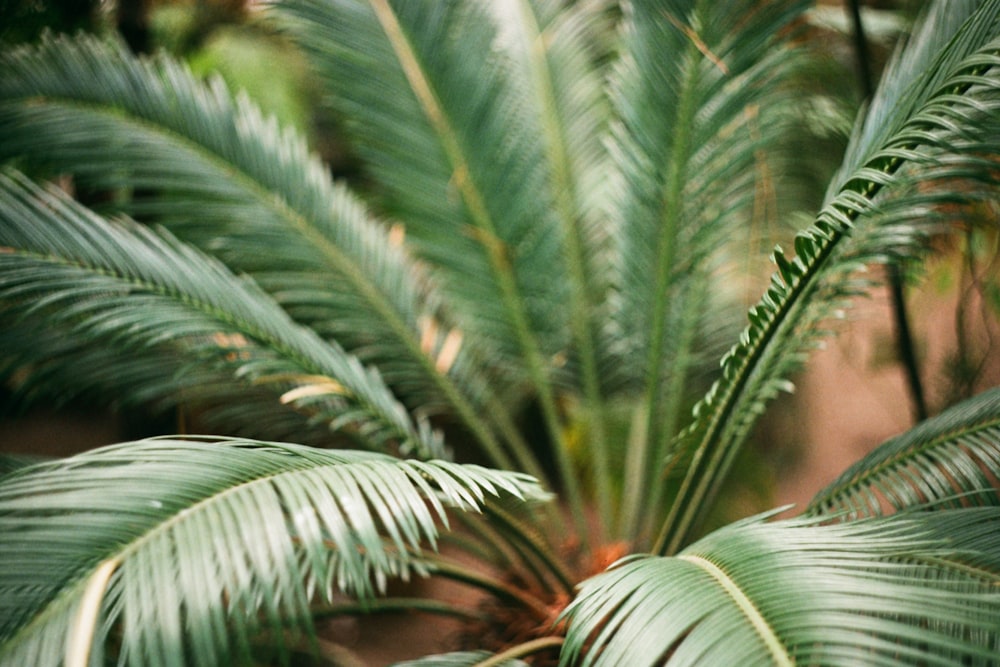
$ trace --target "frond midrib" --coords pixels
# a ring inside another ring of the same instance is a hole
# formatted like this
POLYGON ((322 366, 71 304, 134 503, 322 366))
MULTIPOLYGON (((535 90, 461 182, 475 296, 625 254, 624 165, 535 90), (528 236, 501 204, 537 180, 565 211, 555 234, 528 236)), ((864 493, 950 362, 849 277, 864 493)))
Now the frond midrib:
MULTIPOLYGON (((336 378, 329 375, 330 369, 290 341, 283 340, 274 333, 219 306, 182 291, 132 275, 125 274, 107 267, 98 266, 53 255, 13 248, 11 254, 28 259, 79 270, 99 277, 112 279, 154 295, 168 298, 248 335, 278 354, 292 361, 312 375, 329 377, 338 383, 346 378, 336 378)), ((363 407, 367 413, 367 418, 377 422, 380 429, 386 429, 403 443, 419 436, 415 433, 410 433, 404 424, 409 424, 407 420, 400 422, 397 415, 387 415, 376 402, 371 401, 365 390, 355 391, 349 387, 350 397, 363 407)), ((331 345, 323 341, 310 330, 291 323, 293 328, 289 330, 311 339, 328 350, 332 350, 331 345)))
POLYGON ((807 514, 820 511, 821 505, 834 503, 866 487, 876 485, 879 478, 907 465, 911 461, 935 450, 940 446, 956 440, 974 436, 984 431, 1000 428, 1000 414, 977 422, 952 429, 918 445, 898 452, 882 461, 867 467, 841 485, 826 490, 821 497, 814 498, 805 510, 807 514))
POLYGON ((333 463, 329 462, 316 463, 312 465, 301 463, 295 468, 289 469, 289 462, 285 461, 285 467, 219 490, 209 496, 202 498, 172 514, 126 543, 119 543, 114 550, 95 556, 85 565, 80 566, 78 576, 62 586, 62 592, 49 602, 26 624, 14 635, 3 642, 1 646, 5 648, 16 644, 20 637, 30 638, 30 630, 40 624, 44 627, 45 620, 59 611, 58 605, 70 606, 76 602, 75 598, 81 588, 85 588, 93 572, 104 562, 113 561, 117 564, 116 569, 131 555, 155 538, 166 533, 172 528, 199 511, 217 502, 224 502, 225 498, 255 485, 268 484, 277 478, 294 476, 303 471, 312 471, 334 466, 339 467, 352 465, 352 462, 333 463))
POLYGON ((756 634, 768 649, 777 667, 794 667, 795 662, 771 626, 754 603, 743 591, 735 581, 721 568, 709 560, 693 554, 680 554, 677 558, 688 562, 700 568, 714 580, 723 589, 752 627, 756 634))
MULTIPOLYGON (((671 430, 679 419, 679 411, 682 405, 685 370, 681 368, 670 374, 668 386, 664 386, 663 368, 666 332, 669 286, 676 273, 677 236, 683 215, 683 195, 686 184, 684 168, 691 156, 690 151, 693 123, 697 113, 695 94, 701 78, 697 65, 700 52, 694 40, 689 38, 678 62, 690 64, 683 68, 684 76, 677 98, 677 111, 674 121, 675 132, 672 140, 666 173, 657 202, 656 212, 658 221, 653 264, 655 268, 653 310, 649 320, 650 329, 647 333, 649 343, 644 368, 646 376, 643 397, 646 420, 643 442, 634 455, 644 471, 643 483, 636 485, 634 492, 627 494, 622 507, 621 518, 630 538, 634 539, 643 530, 640 507, 641 502, 656 508, 660 503, 664 487, 651 479, 663 458, 666 443, 673 434, 671 430)), ((694 326, 691 318, 685 318, 685 328, 677 337, 681 345, 688 346, 693 342, 694 326)), ((694 308, 693 298, 684 303, 686 309, 694 308)), ((655 512, 647 515, 647 522, 655 521, 655 512)), ((686 350, 679 349, 679 358, 686 356, 686 350)))
POLYGON ((330 266, 347 280, 361 295, 423 370, 425 374, 454 408, 462 423, 471 430, 497 465, 506 469, 513 468, 512 462, 491 433, 482 424, 474 409, 448 375, 438 372, 433 358, 423 352, 415 333, 402 319, 380 291, 352 261, 305 217, 289 205, 284 197, 268 196, 275 194, 245 171, 234 169, 234 163, 227 161, 206 146, 166 126, 152 122, 132 113, 124 117, 111 105, 82 102, 78 99, 47 96, 46 101, 54 101, 70 108, 78 108, 142 128, 154 134, 165 136, 199 155, 203 160, 253 194, 256 200, 277 213, 280 218, 286 220, 328 259, 330 266))
POLYGON ((561 425, 553 389, 539 345, 532 333, 523 297, 518 288, 509 260, 481 191, 475 182, 458 135, 423 71, 420 60, 387 0, 367 0, 371 7, 403 71, 409 85, 451 164, 454 184, 461 193, 471 219, 479 231, 474 237, 482 246, 523 354, 534 388, 537 392, 547 429, 556 444, 554 448, 559 472, 581 536, 587 534, 583 512, 583 502, 578 480, 573 473, 561 425))
MULTIPOLYGON (((908 127, 925 125, 930 121, 922 117, 922 111, 938 102, 937 96, 947 89, 943 87, 927 98, 905 123, 876 150, 872 151, 865 163, 846 180, 840 192, 817 217, 824 222, 822 234, 814 234, 811 240, 819 246, 813 249, 806 265, 799 256, 790 262, 778 251, 774 256, 784 292, 779 302, 784 306, 779 310, 764 306, 771 316, 763 328, 751 326, 749 342, 737 344, 742 357, 738 366, 725 369, 724 378, 735 377, 735 382, 725 381, 722 387, 721 407, 714 411, 699 436, 694 458, 658 540, 656 550, 660 554, 674 553, 680 548, 710 488, 718 484, 717 473, 735 454, 722 448, 712 452, 707 464, 709 473, 700 468, 704 455, 716 442, 721 430, 730 425, 731 416, 744 389, 752 379, 752 371, 768 352, 768 345, 784 328, 785 322, 797 322, 796 314, 809 306, 802 298, 819 288, 815 278, 824 271, 827 261, 848 233, 853 223, 891 181, 891 177, 907 162, 903 154, 915 151, 925 142, 921 136, 911 137, 901 144, 895 138, 906 134, 908 127)), ((947 90, 954 92, 956 84, 967 90, 972 84, 967 75, 980 74, 988 68, 967 59, 963 71, 954 71, 948 80, 953 83, 947 90)), ((996 43, 984 45, 984 50, 996 54, 996 43)))
POLYGON ((193 297, 189 293, 171 289, 162 284, 145 280, 137 276, 128 275, 106 267, 94 265, 82 261, 70 260, 64 257, 15 248, 8 250, 7 254, 43 263, 73 268, 97 276, 114 279, 131 287, 140 289, 154 295, 167 297, 234 328, 261 342, 319 376, 327 377, 326 372, 321 366, 291 345, 282 341, 263 328, 207 301, 193 297))
POLYGON ((572 176, 572 163, 567 147, 565 128, 560 121, 552 77, 542 34, 533 8, 527 0, 519 0, 524 26, 531 32, 528 61, 540 102, 541 125, 547 154, 552 167, 553 181, 551 188, 558 219, 561 223, 564 242, 563 249, 571 284, 570 295, 570 328, 578 349, 583 379, 583 392, 592 415, 593 435, 587 439, 594 470, 595 498, 605 522, 610 522, 612 515, 612 497, 606 428, 597 359, 597 348, 590 324, 590 314, 595 302, 590 280, 586 276, 585 246, 577 218, 579 190, 577 182, 572 176))

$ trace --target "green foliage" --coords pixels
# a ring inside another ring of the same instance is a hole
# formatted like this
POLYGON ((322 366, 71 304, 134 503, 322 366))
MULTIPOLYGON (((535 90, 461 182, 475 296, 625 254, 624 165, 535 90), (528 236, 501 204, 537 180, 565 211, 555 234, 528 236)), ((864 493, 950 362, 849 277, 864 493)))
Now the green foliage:
POLYGON ((722 528, 671 557, 635 557, 583 583, 579 596, 566 611, 571 625, 566 644, 569 664, 584 652, 583 664, 658 665, 666 658, 669 665, 740 664, 756 665, 837 664, 993 664, 1000 646, 996 622, 1000 601, 994 591, 998 581, 997 508, 966 511, 947 511, 825 525, 800 519, 768 523, 761 516, 722 528))
POLYGON ((771 173, 799 120, 793 112, 807 4, 804 0, 503 1, 281 0, 263 18, 299 45, 363 172, 354 190, 335 182, 301 137, 214 77, 202 81, 172 56, 135 57, 116 39, 52 36, 0 56, 0 377, 18 404, 55 404, 81 395, 126 408, 183 409, 209 436, 137 441, 43 464, 5 457, 0 469, 0 664, 152 664, 288 662, 301 650, 358 662, 314 628, 313 618, 408 609, 462 620, 457 650, 405 664, 989 664, 1000 649, 998 505, 1000 400, 989 391, 886 443, 816 497, 803 518, 778 520, 769 512, 698 538, 756 421, 845 307, 873 284, 861 275, 870 265, 921 260, 931 235, 946 233, 957 205, 994 198, 1000 138, 1000 0, 932 3, 852 133, 846 155, 810 224, 772 258, 777 270, 733 348, 713 365, 735 333, 731 266, 743 257, 761 186, 784 192, 771 173), (472 588, 486 601, 469 604, 393 592, 389 583, 415 574, 472 588), (565 502, 538 507, 554 488, 565 502))
POLYGON ((386 578, 407 578, 412 570, 422 571, 421 543, 435 544, 440 520, 446 523, 445 506, 475 512, 488 494, 511 493, 525 500, 543 496, 535 483, 521 475, 441 462, 406 461, 373 453, 322 450, 286 444, 236 440, 186 441, 163 439, 123 444, 24 469, 5 478, 1 498, 5 568, 0 580, 8 611, 0 633, 6 638, 2 658, 6 664, 57 664, 63 653, 102 651, 109 628, 121 624, 121 655, 124 662, 151 664, 216 663, 230 659, 249 660, 252 634, 266 628, 279 637, 288 627, 308 621, 312 601, 332 602, 336 591, 366 599, 385 588, 386 578), (181 654, 179 641, 184 633, 191 642, 181 654))

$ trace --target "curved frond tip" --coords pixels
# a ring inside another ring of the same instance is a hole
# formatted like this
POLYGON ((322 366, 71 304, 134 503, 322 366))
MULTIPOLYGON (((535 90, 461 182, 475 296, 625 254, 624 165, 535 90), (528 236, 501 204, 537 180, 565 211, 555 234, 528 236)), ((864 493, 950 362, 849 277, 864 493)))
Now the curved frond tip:
POLYGON ((64 460, 29 466, 6 476, 0 491, 0 665, 59 664, 64 655, 86 665, 87 655, 115 651, 124 664, 220 663, 248 660, 257 633, 304 632, 311 637, 310 609, 348 593, 364 601, 384 589, 387 580, 423 572, 422 549, 435 546, 439 524, 447 524, 446 509, 478 511, 486 495, 511 494, 525 500, 545 497, 535 481, 525 475, 445 462, 406 461, 370 452, 320 450, 292 444, 230 439, 152 439, 103 448, 64 460))
POLYGON ((1000 388, 995 388, 959 404, 903 434, 887 441, 850 467, 838 478, 814 497, 807 509, 807 513, 826 516, 834 515, 852 518, 877 515, 910 508, 953 507, 1000 504, 1000 490, 996 487, 1000 474, 1000 388))

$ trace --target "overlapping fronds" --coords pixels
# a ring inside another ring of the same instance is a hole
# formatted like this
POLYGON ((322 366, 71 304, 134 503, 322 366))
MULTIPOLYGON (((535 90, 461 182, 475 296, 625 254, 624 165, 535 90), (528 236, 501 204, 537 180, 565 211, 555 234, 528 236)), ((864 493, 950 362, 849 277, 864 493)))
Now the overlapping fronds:
POLYGON ((823 332, 816 325, 836 313, 860 287, 850 276, 869 264, 913 257, 921 253, 923 237, 939 220, 934 207, 980 196, 976 187, 965 191, 954 186, 964 178, 970 185, 995 186, 995 165, 987 156, 996 154, 1000 108, 1000 42, 991 41, 1000 7, 988 2, 969 18, 924 76, 920 71, 893 109, 892 132, 873 134, 860 167, 841 179, 842 187, 818 215, 814 225, 796 235, 794 258, 787 258, 779 248, 772 256, 778 268, 763 299, 749 311, 749 325, 722 363, 722 377, 696 408, 694 425, 686 432, 678 454, 688 464, 682 489, 663 528, 658 548, 667 554, 680 549, 706 503, 718 489, 741 444, 766 401, 788 386, 787 377, 823 332), (913 187, 915 173, 919 175, 920 187, 913 187))
POLYGON ((243 401, 255 396, 242 390, 266 385, 271 391, 271 405, 291 405, 303 412, 303 424, 312 419, 362 436, 373 448, 393 446, 427 457, 439 452, 440 444, 426 425, 416 426, 376 373, 334 344, 293 322, 278 305, 249 280, 236 277, 216 261, 166 235, 133 223, 106 221, 53 189, 43 190, 12 170, 0 175, 0 292, 6 305, 6 316, 38 332, 34 337, 16 325, 4 351, 7 370, 33 365, 65 364, 87 384, 104 373, 126 397, 135 379, 139 392, 159 398, 174 396, 183 401, 185 387, 195 394, 219 391, 240 408, 244 424, 267 420, 267 412, 243 401), (78 352, 98 348, 117 351, 116 355, 100 352, 88 359, 115 363, 110 368, 90 368, 79 365, 88 358, 78 352), (50 325, 60 336, 45 334, 50 325), (206 384, 206 374, 216 380, 206 384))
POLYGON ((995 622, 1000 609, 1000 531, 1000 508, 981 509, 917 513, 824 526, 802 520, 768 523, 756 518, 735 524, 703 538, 674 557, 633 556, 583 584, 578 597, 565 612, 569 622, 563 665, 648 665, 814 665, 835 666, 919 664, 934 665, 992 665, 1000 648, 1000 627, 995 622))
MULTIPOLYGON (((302 139, 266 118, 247 99, 235 98, 217 79, 206 84, 195 79, 185 67, 167 56, 139 60, 122 45, 84 37, 44 39, 39 46, 5 53, 0 61, 0 158, 25 158, 32 167, 72 174, 80 189, 110 191, 112 201, 103 204, 161 224, 239 272, 248 273, 297 320, 377 367, 405 404, 424 413, 446 411, 459 417, 498 465, 509 461, 475 411, 489 402, 491 374, 476 356, 477 338, 465 335, 450 318, 422 269, 406 254, 401 235, 374 219, 362 203, 343 187, 333 185, 323 165, 307 151, 302 139)), ((490 413, 503 413, 494 399, 490 413)))
POLYGON ((523 115, 508 69, 494 46, 497 36, 496 22, 484 2, 425 3, 370 0, 332 3, 307 0, 275 2, 275 9, 295 40, 302 45, 323 80, 330 103, 342 119, 344 132, 376 183, 372 191, 385 211, 406 223, 406 233, 417 253, 427 260, 455 303, 463 331, 486 342, 506 370, 537 383, 548 373, 548 357, 565 349, 566 295, 558 226, 553 218, 542 143, 531 130, 538 126, 523 115))
POLYGON ((320 450, 300 446, 256 441, 154 439, 107 447, 60 461, 28 467, 7 477, 0 492, 0 552, 5 556, 0 575, 0 665, 30 665, 87 664, 110 653, 128 665, 227 664, 249 660, 256 634, 269 631, 277 642, 287 630, 310 632, 310 608, 334 601, 339 592, 367 599, 383 589, 387 579, 421 572, 422 548, 435 545, 439 522, 447 525, 446 508, 477 512, 487 495, 511 494, 528 501, 544 497, 536 483, 523 475, 441 462, 404 461, 374 453, 320 450))
POLYGON ((782 127, 769 113, 788 90, 780 84, 790 62, 789 38, 794 34, 791 24, 808 4, 797 0, 762 3, 750 0, 726 3, 672 0, 629 3, 622 34, 622 56, 611 82, 617 115, 613 138, 618 179, 611 217, 615 222, 619 279, 616 317, 623 340, 628 343, 627 373, 643 396, 647 415, 643 447, 637 448, 628 467, 634 493, 623 514, 633 518, 659 486, 653 479, 668 442, 679 427, 698 341, 717 314, 711 306, 710 278, 718 275, 722 249, 741 235, 733 232, 741 221, 748 220, 761 149, 782 127))
POLYGON ((538 138, 544 159, 546 194, 560 230, 570 302, 569 323, 575 346, 574 354, 566 363, 581 365, 579 385, 603 383, 615 370, 608 367, 609 351, 601 349, 597 336, 607 325, 607 306, 604 301, 610 279, 609 227, 620 221, 607 218, 606 204, 610 166, 605 141, 610 115, 602 73, 596 63, 599 56, 594 52, 598 19, 593 3, 568 4, 555 0, 503 0, 489 5, 498 26, 497 49, 511 61, 512 94, 518 97, 512 106, 523 108, 530 129, 538 138))
POLYGON ((606 429, 603 421, 604 393, 622 378, 615 350, 619 335, 613 330, 607 294, 610 288, 612 263, 606 200, 610 167, 605 140, 610 115, 602 77, 594 51, 596 8, 582 3, 568 6, 557 0, 506 0, 488 4, 498 25, 497 48, 509 61, 511 107, 527 111, 522 122, 539 142, 544 192, 558 235, 565 274, 561 277, 567 291, 566 328, 572 344, 553 368, 556 382, 581 394, 591 419, 588 454, 593 461, 595 495, 603 518, 611 515, 610 469, 606 429))
POLYGON ((675 300, 700 302, 701 294, 676 293, 690 271, 712 269, 704 258, 724 242, 734 215, 745 213, 747 183, 753 181, 760 137, 775 126, 753 116, 754 111, 780 100, 782 67, 788 62, 789 25, 807 5, 797 1, 717 3, 689 1, 631 3, 623 27, 622 59, 612 81, 618 121, 614 136, 622 190, 616 203, 622 271, 622 319, 636 341, 640 377, 660 374, 662 367, 648 368, 651 360, 664 365, 665 353, 654 354, 684 329, 675 300))
POLYGON ((851 519, 917 507, 923 508, 960 507, 968 505, 1000 505, 997 486, 1000 475, 1000 390, 993 389, 966 401, 886 442, 858 461, 812 499, 806 511, 815 515, 834 516, 851 519))
POLYGON ((807 0, 273 0, 262 14, 304 49, 362 173, 357 196, 334 182, 303 142, 216 80, 200 81, 170 56, 135 57, 121 44, 88 37, 49 37, 0 57, 0 383, 17 401, 98 395, 119 405, 179 406, 228 439, 182 437, 129 443, 55 462, 0 461, 0 665, 285 663, 302 646, 318 646, 309 618, 408 609, 460 619, 485 650, 430 655, 409 665, 521 665, 559 655, 563 665, 992 664, 1000 652, 1000 389, 986 394, 885 444, 818 496, 803 519, 755 517, 691 542, 759 414, 850 299, 871 287, 863 273, 871 264, 911 261, 962 203, 994 195, 1000 168, 1000 0, 940 0, 890 66, 814 222, 794 239, 794 256, 775 250, 776 274, 686 431, 683 417, 707 383, 702 360, 729 323, 727 271, 753 233, 755 196, 773 180, 769 152, 790 117, 787 81, 807 0), (388 579, 416 573, 480 590, 496 600, 471 609, 464 601, 378 596, 388 579), (557 479, 573 528, 555 507, 535 511, 544 494, 533 477, 447 462, 441 431, 464 456, 557 479), (464 528, 449 535, 449 555, 430 554, 451 507, 464 528), (356 445, 376 452, 332 451, 231 436, 356 445), (631 556, 591 579, 617 556, 652 546, 653 555, 631 556))

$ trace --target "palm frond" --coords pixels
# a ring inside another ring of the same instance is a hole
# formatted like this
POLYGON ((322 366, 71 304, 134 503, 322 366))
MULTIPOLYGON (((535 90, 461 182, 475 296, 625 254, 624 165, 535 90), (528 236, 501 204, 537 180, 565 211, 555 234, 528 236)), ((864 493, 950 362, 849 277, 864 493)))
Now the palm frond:
POLYGON ((547 197, 559 231, 568 298, 568 331, 573 344, 556 379, 571 390, 579 389, 591 416, 589 454, 593 461, 595 497, 605 523, 611 518, 610 465, 602 396, 619 365, 615 362, 614 337, 606 334, 609 311, 606 296, 610 286, 609 238, 603 204, 610 167, 604 140, 610 115, 594 48, 594 27, 599 21, 598 8, 546 0, 507 0, 490 4, 499 28, 497 47, 511 60, 512 93, 518 96, 512 107, 525 109, 541 146, 547 197))
MULTIPOLYGON (((434 655, 418 659, 395 663, 395 667, 476 667, 481 665, 492 657, 490 653, 482 651, 468 651, 434 655)), ((506 660, 496 663, 495 667, 527 667, 528 663, 518 660, 506 660)))
POLYGON ((558 477, 583 532, 583 497, 570 463, 552 378, 566 358, 574 356, 568 322, 565 240, 553 206, 554 185, 545 150, 552 144, 541 137, 538 123, 529 113, 536 105, 521 103, 531 86, 514 77, 520 70, 502 56, 494 10, 479 2, 423 3, 377 0, 328 3, 311 0, 288 0, 275 3, 277 14, 306 52, 324 83, 330 103, 341 119, 345 135, 363 161, 374 184, 370 190, 385 212, 406 224, 406 234, 418 256, 426 260, 451 303, 462 334, 481 341, 495 367, 518 391, 514 398, 537 399, 556 457, 558 477))
POLYGON ((709 535, 673 557, 634 556, 584 583, 566 613, 569 623, 563 664, 599 665, 776 665, 821 664, 826 666, 923 664, 928 665, 992 665, 1000 647, 1000 631, 994 621, 1000 611, 1000 560, 973 558, 971 552, 998 554, 1000 511, 996 507, 970 510, 904 514, 828 526, 801 520, 768 523, 758 518, 740 522, 709 535))
POLYGON ((34 168, 74 174, 77 185, 115 192, 114 207, 156 222, 240 272, 248 273, 289 312, 291 316, 375 366, 407 405, 427 415, 444 411, 458 416, 497 465, 510 465, 509 457, 477 415, 489 404, 488 413, 502 415, 505 409, 491 395, 490 380, 474 337, 462 336, 425 273, 409 255, 394 232, 379 221, 345 188, 333 185, 323 166, 308 152, 301 138, 279 127, 245 99, 235 99, 218 80, 203 85, 185 67, 165 56, 143 61, 131 55, 124 46, 81 36, 75 39, 47 38, 39 46, 6 52, 0 62, 0 157, 27 160, 34 168))
POLYGON ((563 280, 552 279, 563 274, 557 232, 550 210, 540 142, 526 130, 535 126, 522 117, 507 69, 495 55, 497 32, 492 14, 481 2, 419 3, 380 0, 328 3, 311 0, 286 0, 275 4, 279 16, 305 50, 324 82, 330 103, 342 119, 344 131, 376 183, 372 190, 390 216, 405 222, 407 235, 419 255, 429 261, 449 294, 459 302, 462 331, 486 341, 510 371, 522 376, 531 372, 532 382, 553 355, 565 349, 563 280))
POLYGON ((797 0, 763 3, 748 1, 720 3, 669 0, 630 3, 624 20, 622 57, 611 83, 618 120, 613 136, 619 181, 610 218, 616 220, 619 306, 615 315, 627 346, 629 374, 642 392, 647 416, 642 439, 647 445, 634 450, 628 468, 636 474, 622 516, 639 517, 638 504, 658 505, 654 472, 670 438, 680 426, 697 340, 715 308, 707 307, 709 278, 718 272, 721 248, 734 238, 736 226, 747 219, 760 148, 769 144, 781 124, 765 121, 769 105, 777 103, 785 89, 779 84, 791 61, 789 48, 790 25, 808 4, 797 0))
POLYGON ((889 440, 858 461, 814 497, 806 510, 808 514, 852 518, 878 515, 889 510, 897 511, 916 507, 931 508, 1000 504, 996 482, 1000 477, 1000 389, 993 389, 957 405, 899 436, 889 440))
POLYGON ((503 493, 536 500, 544 496, 528 476, 442 462, 403 461, 374 453, 320 450, 294 445, 243 440, 195 440, 153 439, 103 448, 60 461, 28 467, 5 478, 0 490, 0 541, 5 563, 0 575, 1 665, 59 664, 64 656, 84 665, 87 653, 116 652, 124 664, 224 663, 248 660, 253 633, 297 628, 309 632, 310 606, 331 602, 340 591, 366 600, 384 588, 386 580, 421 571, 421 549, 436 542, 439 522, 447 525, 446 508, 477 512, 486 496, 503 493))
POLYGON ((982 24, 996 26, 1000 3, 987 2, 973 15, 937 59, 946 74, 933 77, 933 86, 920 79, 910 87, 891 124, 895 130, 867 149, 865 163, 844 179, 837 195, 822 209, 813 225, 796 236, 794 258, 788 259, 779 247, 772 256, 778 268, 763 299, 749 311, 749 323, 737 345, 722 360, 722 376, 695 409, 695 420, 680 442, 677 455, 689 463, 681 490, 663 527, 658 548, 667 554, 675 551, 688 539, 690 531, 717 491, 750 428, 766 402, 789 385, 786 379, 824 333, 817 324, 833 315, 866 286, 850 277, 870 264, 898 261, 921 254, 923 237, 940 219, 934 207, 976 197, 995 187, 995 163, 986 156, 997 153, 997 120, 1000 107, 1000 73, 997 56, 1000 42, 991 41, 982 24), (972 186, 968 191, 953 188, 959 178, 972 186))
MULTIPOLYGON (((935 62, 966 21, 983 3, 979 0, 957 0, 953 2, 933 2, 927 4, 911 35, 899 44, 885 70, 877 91, 866 109, 862 111, 863 117, 855 125, 839 173, 831 180, 827 196, 830 200, 843 185, 843 178, 862 166, 873 147, 884 141, 895 132, 906 118, 904 109, 918 102, 921 88, 930 89, 939 86, 941 77, 947 75, 948 67, 935 68, 935 62)), ((972 29, 986 31, 978 39, 968 40, 964 48, 960 46, 949 57, 954 60, 969 54, 968 48, 977 42, 982 43, 984 35, 988 35, 991 27, 990 21, 985 17, 972 29)))
MULTIPOLYGON (((331 342, 322 341, 313 332, 294 323, 280 307, 249 280, 237 278, 217 262, 165 234, 157 234, 135 223, 106 221, 56 191, 40 189, 15 171, 0 174, 0 289, 9 318, 15 321, 53 323, 70 340, 56 340, 58 347, 71 346, 70 354, 49 360, 49 350, 37 346, 52 337, 10 338, 13 348, 5 350, 5 356, 20 354, 20 366, 34 362, 72 364, 74 373, 85 377, 91 369, 79 367, 75 350, 98 346, 121 353, 115 367, 157 384, 141 386, 139 390, 164 396, 205 378, 202 373, 185 374, 179 359, 228 375, 229 383, 197 386, 197 392, 220 388, 237 400, 243 387, 269 385, 274 403, 295 406, 307 418, 325 422, 332 431, 342 429, 362 434, 375 447, 397 444, 405 451, 431 457, 441 446, 426 424, 415 425, 376 373, 331 342), (128 349, 138 350, 138 361, 157 361, 155 370, 143 365, 129 369, 128 349)), ((107 361, 110 355, 100 354, 95 358, 107 361)))
POLYGON ((40 462, 41 458, 30 455, 13 454, 5 452, 0 454, 0 478, 8 474, 15 472, 24 467, 40 462))

